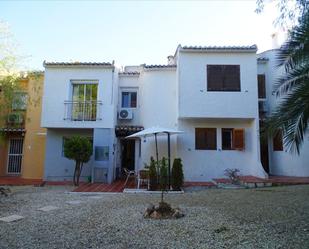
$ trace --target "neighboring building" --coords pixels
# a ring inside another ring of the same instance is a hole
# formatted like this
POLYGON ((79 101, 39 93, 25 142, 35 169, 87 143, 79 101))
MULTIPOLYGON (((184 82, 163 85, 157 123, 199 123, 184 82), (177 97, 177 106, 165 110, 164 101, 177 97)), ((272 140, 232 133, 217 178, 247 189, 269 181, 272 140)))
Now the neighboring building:
MULTIPOLYGON (((47 137, 44 179, 49 180, 71 180, 75 163, 63 157, 63 140, 75 134, 86 136, 93 142, 94 154, 90 161, 84 168, 82 175, 83 180, 91 176, 93 180, 110 182, 120 175, 124 167, 137 170, 143 168, 145 163, 149 163, 150 156, 155 156, 154 138, 136 139, 125 139, 125 137, 142 129, 157 125, 182 130, 184 134, 172 137, 172 158, 179 157, 183 159, 185 181, 205 181, 224 176, 224 170, 228 168, 239 168, 242 174, 263 177, 267 176, 260 162, 259 125, 257 78, 256 46, 242 47, 184 47, 178 46, 174 56, 169 56, 168 65, 152 65, 128 66, 121 72, 111 63, 45 63, 45 77, 42 120, 42 127, 47 128, 47 137)), ((158 136, 159 156, 167 156, 166 136, 158 136)))
POLYGON ((41 98, 43 94, 43 82, 44 78, 43 73, 30 73, 29 76, 23 78, 20 82, 21 87, 18 91, 14 93, 15 97, 13 101, 11 109, 5 117, 0 122, 1 141, 0 142, 0 176, 17 176, 26 179, 40 180, 43 176, 44 166, 45 142, 46 130, 40 127, 41 113, 41 98))
MULTIPOLYGON (((273 175, 296 176, 309 176, 309 136, 305 135, 303 144, 299 155, 291 153, 284 146, 282 138, 282 134, 279 133, 278 135, 271 139, 265 140, 261 138, 261 160, 264 167, 267 172, 273 175)), ((272 50, 266 51, 258 55, 258 73, 259 95, 259 102, 261 126, 263 126, 263 120, 273 111, 280 101, 280 98, 276 97, 273 87, 277 79, 284 73, 284 69, 276 66, 276 55, 278 51, 276 48, 272 50)))

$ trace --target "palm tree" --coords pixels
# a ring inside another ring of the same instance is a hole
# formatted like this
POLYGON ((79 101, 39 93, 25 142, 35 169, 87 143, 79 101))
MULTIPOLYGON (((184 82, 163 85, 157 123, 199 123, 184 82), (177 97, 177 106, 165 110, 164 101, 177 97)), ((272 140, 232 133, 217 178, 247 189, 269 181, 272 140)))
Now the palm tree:
POLYGON ((277 97, 280 97, 280 103, 268 119, 266 123, 266 130, 268 135, 273 136, 281 130, 283 135, 283 142, 290 152, 297 152, 299 155, 301 146, 304 140, 304 135, 308 132, 309 114, 309 11, 307 10, 300 19, 299 23, 289 34, 289 38, 279 51, 277 58, 279 67, 283 66, 285 70, 285 74, 279 78, 275 84, 275 92, 277 97))

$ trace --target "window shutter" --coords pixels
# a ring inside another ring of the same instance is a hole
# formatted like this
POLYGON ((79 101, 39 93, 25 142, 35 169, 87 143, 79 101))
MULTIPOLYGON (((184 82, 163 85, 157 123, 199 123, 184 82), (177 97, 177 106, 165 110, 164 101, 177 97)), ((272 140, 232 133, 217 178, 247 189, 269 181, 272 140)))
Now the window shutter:
POLYGON ((216 128, 195 128, 195 149, 198 150, 216 150, 217 148, 217 143, 216 128))
POLYGON ((238 65, 227 65, 225 66, 224 67, 224 74, 223 72, 224 77, 223 86, 223 90, 228 91, 240 91, 240 66, 238 65))
POLYGON ((258 77, 258 98, 266 98, 266 91, 265 76, 264 74, 259 74, 258 77))
POLYGON ((196 128, 195 131, 195 147, 198 151, 200 149, 204 149, 205 147, 205 140, 203 134, 204 133, 202 128, 196 128))
POLYGON ((216 150, 217 148, 217 143, 216 128, 207 128, 205 129, 206 137, 206 149, 211 150, 216 150))
POLYGON ((244 150, 245 148, 245 133, 244 129, 234 129, 233 132, 233 149, 238 150, 244 150))
POLYGON ((207 65, 207 90, 210 91, 222 91, 223 87, 223 66, 219 65, 207 65))

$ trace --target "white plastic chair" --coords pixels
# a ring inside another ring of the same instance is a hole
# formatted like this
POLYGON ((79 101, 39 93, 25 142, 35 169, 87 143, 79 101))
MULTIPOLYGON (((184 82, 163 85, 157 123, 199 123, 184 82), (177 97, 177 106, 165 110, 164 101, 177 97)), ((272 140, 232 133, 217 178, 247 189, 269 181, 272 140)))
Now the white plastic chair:
POLYGON ((135 171, 133 170, 129 170, 126 168, 123 169, 126 175, 126 180, 124 186, 125 187, 130 177, 134 177, 135 180, 136 174, 135 176, 135 171))
POLYGON ((147 183, 147 189, 149 189, 150 182, 149 179, 148 171, 146 170, 140 170, 138 174, 138 185, 137 187, 139 190, 141 183, 147 183))

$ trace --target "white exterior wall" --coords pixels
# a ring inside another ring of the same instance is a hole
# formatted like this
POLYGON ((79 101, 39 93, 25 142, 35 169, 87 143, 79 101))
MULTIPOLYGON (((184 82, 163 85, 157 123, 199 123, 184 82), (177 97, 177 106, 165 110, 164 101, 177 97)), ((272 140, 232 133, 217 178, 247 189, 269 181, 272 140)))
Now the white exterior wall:
POLYGON ((178 60, 179 82, 179 118, 191 118, 189 117, 201 118, 205 117, 210 118, 254 118, 258 117, 257 88, 257 80, 256 76, 257 72, 256 57, 256 53, 214 53, 180 52, 178 60), (241 92, 207 92, 207 64, 227 64, 240 65, 241 92))
POLYGON ((228 168, 236 168, 240 170, 240 174, 245 175, 251 175, 265 178, 265 173, 260 162, 259 153, 259 146, 257 134, 256 122, 253 120, 211 119, 184 119, 179 122, 179 129, 185 131, 185 133, 178 137, 177 151, 179 157, 183 160, 185 180, 190 181, 209 181, 215 178, 225 178, 224 170, 228 168), (245 129, 245 151, 229 150, 222 150, 221 128, 240 128, 245 129), (195 150, 195 128, 217 128, 217 150, 195 150))
MULTIPOLYGON (((304 144, 303 144, 299 155, 288 152, 286 147, 283 151, 273 151, 273 143, 272 139, 269 139, 269 162, 270 174, 276 175, 291 176, 309 176, 309 134, 306 134, 304 140, 304 144)), ((274 88, 274 84, 277 78, 284 72, 283 68, 276 68, 276 56, 277 50, 270 50, 258 55, 261 57, 266 57, 270 60, 267 62, 262 64, 258 64, 258 74, 265 74, 266 78, 266 98, 269 108, 269 112, 275 109, 278 104, 280 99, 276 97, 273 93, 274 88)))
POLYGON ((115 118, 114 107, 113 90, 114 74, 113 69, 109 68, 95 67, 75 67, 73 68, 60 66, 60 67, 47 67, 45 69, 44 89, 41 125, 42 127, 51 128, 113 128, 115 123, 114 116, 115 118), (98 91, 97 100, 102 101, 102 105, 99 108, 101 120, 93 121, 76 121, 64 120, 65 108, 65 101, 71 100, 72 90, 71 80, 98 80, 98 91))
POLYGON ((137 91, 137 107, 135 108, 124 108, 132 110, 133 114, 133 119, 131 120, 122 120, 118 119, 118 121, 117 121, 119 125, 135 125, 139 126, 141 122, 140 111, 141 105, 141 101, 140 84, 141 82, 139 78, 139 75, 120 75, 119 77, 118 92, 117 94, 118 98, 117 106, 117 110, 118 114, 120 112, 122 103, 121 104, 122 98, 122 91, 137 91))
MULTIPOLYGON (((62 181, 66 180, 68 181, 72 181, 75 167, 75 162, 64 157, 62 149, 63 147, 63 137, 69 137, 77 135, 88 137, 93 137, 93 131, 90 129, 47 129, 46 146, 45 160, 44 169, 44 180, 51 181, 62 181)), ((87 179, 91 174, 91 167, 94 160, 93 155, 88 163, 84 164, 81 176, 81 181, 87 181, 87 179)))
MULTIPOLYGON (((174 67, 173 69, 154 70, 154 69, 143 71, 140 76, 141 85, 140 90, 140 102, 141 124, 146 128, 154 126, 158 126, 177 129, 177 99, 176 90, 177 86, 176 79, 176 71, 174 67)), ((144 163, 150 163, 150 156, 156 158, 154 137, 147 137, 146 139, 142 139, 141 144, 141 150, 140 167, 144 167, 144 163)), ((164 156, 167 157, 167 135, 160 135, 158 138, 158 143, 159 159, 164 156)), ((171 136, 171 163, 176 155, 176 142, 177 136, 171 136)))

